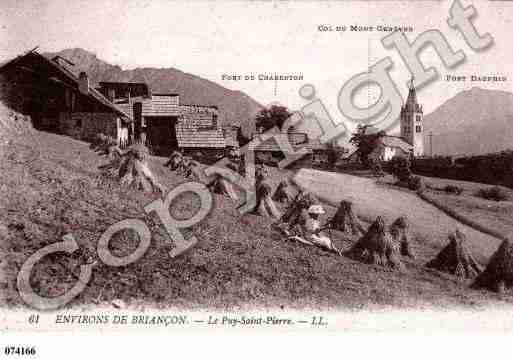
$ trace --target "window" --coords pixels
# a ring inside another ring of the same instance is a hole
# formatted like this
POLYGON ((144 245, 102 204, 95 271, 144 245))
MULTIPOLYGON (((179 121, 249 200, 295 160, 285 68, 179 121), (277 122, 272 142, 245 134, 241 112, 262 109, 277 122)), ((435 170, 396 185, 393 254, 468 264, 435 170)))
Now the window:
POLYGON ((78 118, 75 123, 75 127, 77 128, 81 128, 82 126, 82 119, 80 118, 78 118))
POLYGON ((416 115, 416 121, 419 122, 421 121, 421 115, 416 115))
POLYGON ((416 126, 416 132, 419 133, 421 132, 421 126, 416 126))

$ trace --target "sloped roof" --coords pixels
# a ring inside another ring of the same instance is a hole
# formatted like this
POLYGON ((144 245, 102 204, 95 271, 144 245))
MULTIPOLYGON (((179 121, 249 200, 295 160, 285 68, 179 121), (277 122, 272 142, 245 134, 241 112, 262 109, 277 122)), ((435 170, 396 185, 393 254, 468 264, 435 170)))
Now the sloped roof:
POLYGON ((211 127, 216 125, 214 119, 218 117, 218 112, 217 107, 212 106, 194 105, 189 104, 185 105, 181 104, 180 106, 181 118, 181 122, 183 125, 203 127, 211 127))
POLYGON ((181 114, 179 106, 179 94, 152 94, 151 98, 145 98, 142 102, 142 116, 178 116, 181 114))
POLYGON ((380 139, 384 146, 398 148, 406 152, 410 152, 413 148, 413 146, 408 143, 401 138, 400 137, 392 136, 384 136, 380 139))
POLYGON ((180 116, 179 97, 175 94, 152 94, 151 98, 149 97, 133 97, 129 100, 125 99, 121 101, 117 101, 115 105, 123 111, 129 114, 133 119, 133 104, 137 102, 142 102, 142 117, 155 116, 155 117, 174 116, 180 116))
POLYGON ((176 137, 178 142, 178 146, 182 148, 222 148, 226 147, 226 143, 222 129, 203 130, 199 128, 194 127, 184 126, 178 123, 175 128, 176 128, 176 137))
POLYGON ((98 90, 107 97, 108 95, 108 90, 115 90, 115 98, 125 97, 127 92, 131 94, 129 95, 133 97, 142 96, 149 96, 149 88, 147 83, 143 82, 124 82, 104 81, 100 81, 98 90), (118 96, 121 94, 123 96, 118 96))
POLYGON ((213 105, 208 105, 188 104, 180 104, 181 109, 182 107, 183 112, 216 112, 218 111, 218 107, 213 105))
POLYGON ((409 92, 407 100, 403 107, 401 109, 402 112, 407 110, 410 111, 414 111, 422 113, 423 111, 422 106, 418 103, 417 99, 416 90, 413 81, 413 77, 410 82, 409 88, 409 92))
POLYGON ((321 141, 317 139, 313 140, 312 140, 307 143, 308 148, 315 151, 328 150, 329 148, 327 144, 319 142, 321 141))
POLYGON ((186 113, 181 115, 180 121, 183 126, 196 127, 211 127, 215 125, 212 114, 204 113, 186 113))
POLYGON ((152 94, 151 97, 144 97, 140 96, 136 97, 131 97, 130 100, 126 99, 116 101, 116 106, 133 117, 133 103, 138 102, 142 102, 142 116, 180 116, 184 121, 184 123, 199 121, 199 123, 204 122, 205 127, 208 123, 212 124, 213 114, 217 114, 217 108, 211 106, 189 105, 179 105, 179 94, 152 94))
POLYGON ((278 142, 282 143, 286 143, 287 140, 295 151, 297 148, 304 147, 307 143, 308 139, 306 133, 291 132, 286 134, 280 133, 275 134, 270 138, 263 142, 257 145, 254 149, 256 151, 266 151, 283 152, 278 142))
MULTIPOLYGON (((17 57, 3 64, 0 69, 13 64, 20 61, 28 56, 35 56, 41 61, 52 68, 56 70, 68 80, 69 80, 74 88, 78 91, 78 77, 70 71, 57 63, 51 60, 40 54, 39 54, 35 49, 29 51, 24 54, 17 57)), ((89 91, 88 96, 94 100, 109 108, 114 112, 128 118, 132 118, 128 114, 123 111, 111 102, 98 91, 92 87, 89 87, 89 91)))

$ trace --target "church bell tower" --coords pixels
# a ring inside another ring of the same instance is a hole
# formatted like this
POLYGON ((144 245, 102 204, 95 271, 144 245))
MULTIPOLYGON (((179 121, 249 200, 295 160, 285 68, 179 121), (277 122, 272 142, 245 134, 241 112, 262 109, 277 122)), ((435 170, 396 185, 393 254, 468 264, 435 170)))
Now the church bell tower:
POLYGON ((401 138, 408 143, 413 146, 413 155, 416 157, 423 156, 424 152, 423 115, 423 110, 421 105, 419 105, 417 101, 416 90, 412 79, 409 86, 409 91, 407 100, 404 106, 401 108, 400 121, 401 138))

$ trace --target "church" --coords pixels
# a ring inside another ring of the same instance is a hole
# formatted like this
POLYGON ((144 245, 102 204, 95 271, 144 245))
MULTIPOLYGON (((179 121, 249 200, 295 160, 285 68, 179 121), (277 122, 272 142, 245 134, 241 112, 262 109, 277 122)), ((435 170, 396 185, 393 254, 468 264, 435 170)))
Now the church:
POLYGON ((400 119, 400 137, 410 145, 412 146, 413 156, 416 157, 420 157, 424 155, 424 145, 423 122, 423 110, 421 105, 417 102, 416 90, 413 83, 413 78, 410 83, 408 97, 405 105, 401 108, 400 119))
POLYGON ((382 147, 379 151, 383 161, 389 161, 395 157, 422 157, 424 154, 424 124, 423 126, 424 115, 422 107, 417 100, 417 93, 412 79, 408 89, 408 97, 405 104, 401 108, 400 126, 401 132, 399 136, 394 136, 386 135, 381 138, 382 147))
MULTIPOLYGON (((400 117, 400 136, 387 135, 383 132, 378 134, 378 145, 375 151, 375 155, 385 162, 389 161, 395 157, 403 157, 407 158, 424 156, 423 112, 422 106, 418 103, 415 88, 412 80, 409 86, 409 90, 407 99, 405 103, 401 108, 400 117)), ((344 161, 353 162, 358 161, 358 148, 353 153, 346 157, 344 161)))
POLYGON ((395 157, 420 157, 424 155, 424 147, 423 143, 424 139, 423 130, 423 111, 422 106, 418 103, 413 80, 410 82, 408 96, 406 102, 401 108, 400 119, 400 136, 383 135, 380 140, 382 147, 378 151, 381 155, 382 161, 388 161, 395 157))

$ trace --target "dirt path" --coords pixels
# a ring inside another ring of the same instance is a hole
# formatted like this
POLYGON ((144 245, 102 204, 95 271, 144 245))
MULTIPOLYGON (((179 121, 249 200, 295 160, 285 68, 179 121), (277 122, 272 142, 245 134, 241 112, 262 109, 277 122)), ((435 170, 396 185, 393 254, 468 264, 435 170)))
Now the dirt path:
POLYGON ((301 169, 295 177, 295 181, 299 186, 307 189, 329 204, 336 206, 343 199, 352 201, 357 213, 366 217, 374 217, 381 214, 389 223, 399 216, 406 216, 411 224, 418 240, 427 244, 432 244, 434 248, 439 248, 447 243, 447 233, 457 228, 466 234, 470 245, 477 258, 482 262, 486 262, 499 245, 500 241, 493 237, 475 230, 455 220, 433 206, 420 199, 416 194, 382 185, 377 184, 373 179, 357 177, 345 174, 326 172, 308 169, 301 169))

